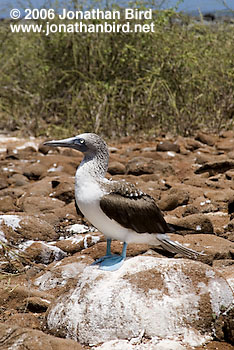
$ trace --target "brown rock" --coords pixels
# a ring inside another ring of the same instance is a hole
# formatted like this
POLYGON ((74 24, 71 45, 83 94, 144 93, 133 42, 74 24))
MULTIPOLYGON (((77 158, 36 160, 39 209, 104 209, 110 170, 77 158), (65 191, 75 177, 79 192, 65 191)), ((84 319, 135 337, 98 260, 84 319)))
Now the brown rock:
POLYGON ((210 155, 200 153, 199 155, 197 152, 195 162, 198 164, 202 165, 210 162, 211 161, 210 157, 211 159, 210 155))
POLYGON ((226 190, 227 188, 231 190, 234 190, 234 181, 233 183, 228 180, 225 180, 222 175, 222 177, 216 176, 218 177, 212 177, 211 181, 209 178, 206 181, 206 185, 211 189, 220 190, 218 189, 226 190))
POLYGON ((203 147, 202 143, 199 142, 195 140, 190 138, 186 138, 185 140, 186 144, 185 145, 186 149, 191 150, 189 151, 193 151, 200 148, 201 147, 203 147))
POLYGON ((234 191, 230 190, 229 191, 213 190, 207 190, 205 191, 204 192, 204 196, 209 199, 213 201, 214 202, 228 202, 233 199, 234 201, 234 191))
POLYGON ((153 181, 147 181, 149 182, 137 183, 137 187, 144 192, 150 195, 157 201, 159 201, 161 197, 161 191, 163 186, 164 185, 160 186, 160 183, 153 181))
POLYGON ((41 178, 46 175, 47 169, 44 165, 43 165, 37 162, 38 163, 34 163, 26 167, 23 174, 24 175, 29 179, 32 180, 37 180, 41 178))
POLYGON ((55 246, 70 254, 73 254, 80 251, 84 249, 86 249, 94 245, 98 242, 104 241, 105 239, 103 235, 97 232, 93 233, 81 234, 74 234, 70 237, 63 240, 60 240, 55 243, 55 246))
POLYGON ((47 146, 45 146, 43 142, 39 144, 38 149, 39 152, 45 155, 48 154, 48 153, 51 149, 51 147, 47 146))
POLYGON ((150 154, 151 152, 155 152, 155 146, 150 146, 152 147, 149 146, 147 147, 142 148, 142 152, 145 153, 145 152, 150 154))
POLYGON ((122 137, 119 142, 121 144, 125 144, 133 142, 134 140, 133 136, 124 136, 126 137, 122 137))
POLYGON ((228 156, 229 159, 234 159, 234 151, 230 151, 232 152, 228 152, 227 156, 228 156))
MULTIPOLYGON (((193 200, 192 206, 196 207, 198 211, 198 213, 206 213, 217 212, 219 209, 219 205, 216 203, 215 203, 209 199, 208 199, 203 196, 200 196, 193 200)), ((188 211, 186 210, 185 211, 188 213, 188 211)), ((186 209, 188 208, 184 208, 186 209)), ((222 208, 222 205, 221 206, 222 208)))
POLYGON ((75 190, 74 179, 72 183, 64 182, 59 182, 59 184, 58 185, 54 187, 54 183, 52 180, 53 193, 52 191, 53 198, 56 198, 66 203, 67 204, 71 203, 74 200, 75 196, 75 190))
POLYGON ((205 263, 210 263, 214 260, 227 259, 232 259, 234 251, 234 243, 228 240, 221 237, 218 237, 212 234, 205 234, 199 233, 201 234, 187 234, 183 236, 176 234, 170 234, 170 237, 174 240, 186 246, 199 252, 205 253, 206 255, 197 257, 197 258, 205 263))
POLYGON ((49 241, 57 238, 57 235, 52 225, 51 225, 45 221, 35 217, 36 216, 22 215, 11 215, 9 214, 7 215, 0 216, 0 227, 7 241, 14 244, 21 243, 24 239, 31 240, 36 240, 34 241, 40 240, 49 241))
POLYGON ((205 164, 199 168, 195 170, 195 174, 200 174, 205 172, 209 172, 210 176, 213 176, 220 173, 223 173, 231 169, 234 169, 234 161, 216 161, 218 162, 213 162, 205 164))
POLYGON ((230 170, 226 172, 225 175, 228 180, 230 180, 234 181, 234 170, 230 170))
POLYGON ((117 161, 114 161, 110 163, 108 168, 108 172, 112 175, 120 174, 124 174, 125 172, 125 166, 121 163, 117 161))
POLYGON ((36 145, 35 147, 31 146, 28 146, 24 148, 25 152, 30 153, 35 153, 39 150, 36 148, 35 149, 36 145))
POLYGON ((25 250, 23 254, 31 261, 38 263, 48 264, 54 261, 55 260, 56 261, 60 260, 66 256, 66 253, 59 248, 55 246, 47 244, 43 242, 34 242, 25 250))
POLYGON ((54 210, 53 209, 53 214, 58 218, 60 222, 64 221, 64 220, 68 222, 68 219, 70 215, 74 216, 71 218, 76 221, 77 219, 77 213, 80 217, 84 217, 82 213, 80 211, 79 215, 78 212, 76 213, 75 205, 75 201, 71 202, 71 203, 64 207, 58 208, 54 210))
POLYGON ((140 176, 140 179, 144 181, 145 182, 155 182, 154 188, 155 186, 158 182, 160 179, 160 178, 159 174, 144 174, 140 176))
POLYGON ((129 174, 138 175, 147 174, 151 174, 159 172, 165 174, 174 174, 174 170, 172 166, 166 162, 158 161, 148 158, 140 157, 137 157, 133 158, 127 163, 126 168, 126 173, 129 174))
POLYGON ((195 138, 197 140, 201 142, 210 146, 213 146, 217 140, 217 136, 212 135, 203 133, 201 132, 199 132, 195 138))
POLYGON ((234 139, 232 138, 228 138, 226 139, 221 139, 218 141, 216 146, 218 150, 221 150, 226 152, 230 152, 234 151, 234 139))
POLYGON ((0 212, 4 213, 12 211, 18 211, 19 209, 15 206, 13 198, 10 196, 3 196, 5 197, 0 197, 0 212))
MULTIPOLYGON (((68 220, 70 216, 72 219, 77 221, 77 215, 80 215, 77 211, 75 203, 75 199, 73 199, 73 201, 65 206, 64 209, 64 213, 66 213, 66 217, 68 220)), ((80 212, 82 215, 81 215, 83 218, 83 214, 80 212)))
POLYGON ((29 297, 25 299, 26 308, 30 311, 35 313, 45 312, 49 306, 50 305, 50 301, 43 299, 39 297, 29 297))
POLYGON ((158 203, 159 208, 163 211, 170 211, 174 209, 179 206, 179 202, 177 196, 175 195, 169 195, 165 194, 158 203))
POLYGON ((187 191, 185 190, 175 188, 171 188, 167 193, 163 195, 161 199, 158 203, 159 208, 164 211, 169 211, 174 209, 179 206, 187 204, 189 200, 189 195, 187 191))
POLYGON ((170 151, 178 153, 180 152, 180 148, 179 145, 173 142, 165 140, 166 141, 162 141, 158 143, 156 149, 157 151, 161 151, 165 152, 166 151, 170 151))
POLYGON ((228 230, 226 231, 233 231, 234 233, 234 219, 232 219, 228 224, 226 229, 228 230))
POLYGON ((194 186, 199 188, 206 187, 207 185, 206 180, 207 182, 207 178, 203 178, 202 176, 195 176, 193 175, 188 178, 186 178, 183 180, 184 184, 194 186))
POLYGON ((224 263, 221 265, 219 260, 215 261, 214 260, 213 266, 217 268, 218 270, 227 281, 230 285, 233 290, 234 286, 234 278, 233 280, 234 272, 234 263, 233 259, 224 259, 220 261, 224 263), (215 263, 216 261, 216 265, 215 263), (220 264, 217 264, 218 263, 220 264))
POLYGON ((206 216, 211 220, 214 230, 215 234, 222 237, 227 238, 227 236, 224 236, 225 228, 227 226, 229 219, 226 209, 225 211, 219 211, 207 213, 206 216))
POLYGON ((219 234, 219 236, 220 236, 227 239, 232 242, 234 242, 234 231, 226 231, 221 234, 223 235, 219 234))
POLYGON ((24 158, 24 159, 29 156, 30 153, 34 153, 34 155, 37 151, 38 150, 34 147, 32 146, 28 146, 22 149, 19 149, 17 150, 19 155, 21 159, 24 158))
POLYGON ((0 323, 0 336, 1 350, 7 350, 11 349, 20 350, 28 349, 33 350, 53 350, 57 349, 62 350, 82 350, 82 346, 76 342, 72 340, 68 339, 63 339, 48 335, 38 330, 34 330, 30 328, 23 328, 21 325, 20 327, 7 325, 0 323))
POLYGON ((76 157, 71 156, 71 157, 63 155, 64 154, 56 155, 49 155, 45 157, 41 157, 40 160, 41 164, 46 167, 47 171, 47 175, 51 177, 60 176, 64 174, 74 176, 75 172, 80 160, 82 157, 79 152, 75 152, 74 150, 66 150, 69 151, 74 151, 76 155, 76 157))
POLYGON ((31 184, 27 187, 27 192, 29 195, 30 196, 48 196, 52 191, 51 179, 50 177, 46 177, 41 180, 35 182, 31 184))
POLYGON ((214 325, 216 338, 221 341, 227 341, 234 345, 234 309, 233 307, 228 310, 224 309, 224 313, 218 317, 219 318, 215 320, 215 324, 214 325))
POLYGON ((8 187, 7 177, 0 176, 0 190, 4 189, 8 187))
POLYGON ((221 180, 222 180, 223 177, 222 174, 217 174, 213 176, 210 176, 208 180, 207 179, 207 184, 210 184, 210 181, 217 182, 221 180))
MULTIPOLYGON (((76 157, 76 159, 80 161, 82 159, 82 155, 80 153, 73 149, 67 148, 61 148, 60 151, 62 154, 62 155, 70 157, 76 157)), ((51 151, 51 146, 50 149, 51 151)))
POLYGON ((152 163, 153 160, 148 158, 138 157, 134 157, 136 158, 133 158, 127 163, 126 168, 126 173, 129 174, 137 175, 148 174, 153 174, 154 172, 154 167, 152 163))
POLYGON ((9 178, 8 182, 10 182, 8 183, 14 186, 24 186, 28 184, 28 182, 29 182, 27 177, 21 174, 14 174, 9 178))
POLYGON ((200 213, 200 211, 196 206, 192 205, 187 205, 184 209, 183 214, 182 212, 182 216, 186 216, 194 214, 196 214, 200 213))
POLYGON ((7 146, 6 155, 6 157, 4 158, 8 159, 12 159, 14 160, 19 159, 18 152, 16 148, 17 147, 11 146, 7 146))
MULTIPOLYGON (((205 346, 205 350, 233 350, 233 346, 232 345, 222 341, 223 342, 217 341, 212 341, 208 343, 205 346)), ((196 347, 196 350, 204 350, 204 346, 198 347, 196 347)))
POLYGON ((27 287, 23 285, 19 285, 11 284, 8 283, 7 287, 2 290, 0 295, 0 299, 1 305, 9 306, 7 307, 10 309, 25 309, 25 305, 27 298, 37 298, 46 301, 48 305, 49 305, 52 300, 55 299, 53 295, 45 292, 36 290, 36 289, 31 287, 27 287))
POLYGON ((224 130, 220 133, 220 137, 221 136, 224 138, 233 138, 234 136, 234 131, 232 130, 224 130))
POLYGON ((49 224, 45 221, 34 216, 29 216, 25 215, 20 222, 20 227, 18 228, 18 232, 23 236, 28 239, 40 240, 49 241, 53 240, 57 238, 57 235, 52 225, 49 224))
MULTIPOLYGON (((52 212, 41 212, 38 214, 36 214, 36 216, 37 218, 42 220, 48 223, 53 226, 57 226, 60 220, 55 214, 54 211, 52 212)), ((68 212, 66 211, 65 211, 66 213, 68 212)))
POLYGON ((162 153, 157 152, 155 148, 154 151, 148 152, 143 152, 142 150, 141 155, 141 156, 145 158, 149 158, 155 160, 163 160, 163 156, 162 153))
POLYGON ((38 320, 38 319, 34 314, 30 313, 18 313, 11 315, 5 322, 6 325, 13 325, 18 327, 22 327, 23 324, 25 326, 23 327, 28 327, 31 329, 36 329, 41 330, 42 326, 42 322, 38 320))
POLYGON ((213 267, 217 269, 222 273, 224 270, 225 272, 226 267, 230 266, 234 267, 234 261, 230 259, 221 259, 219 260, 215 260, 213 263, 213 267))
POLYGON ((206 215, 202 214, 192 214, 194 215, 189 215, 185 217, 179 219, 171 220, 171 223, 186 228, 194 230, 194 233, 213 233, 213 226, 211 221, 206 215))
POLYGON ((64 202, 58 199, 49 197, 40 196, 36 197, 37 196, 33 196, 31 197, 26 197, 23 202, 23 208, 24 212, 32 214, 43 212, 52 211, 65 206, 64 202))

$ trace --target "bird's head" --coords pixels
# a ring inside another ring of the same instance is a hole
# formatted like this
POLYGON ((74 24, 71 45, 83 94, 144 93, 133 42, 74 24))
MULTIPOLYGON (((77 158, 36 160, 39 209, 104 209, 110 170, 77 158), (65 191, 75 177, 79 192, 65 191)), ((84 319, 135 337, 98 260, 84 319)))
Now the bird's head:
POLYGON ((107 150, 107 146, 105 142, 102 138, 97 135, 93 133, 85 133, 69 138, 60 140, 56 140, 48 141, 44 142, 44 145, 55 147, 65 147, 74 149, 79 151, 85 154, 95 154, 100 151, 104 152, 107 150))

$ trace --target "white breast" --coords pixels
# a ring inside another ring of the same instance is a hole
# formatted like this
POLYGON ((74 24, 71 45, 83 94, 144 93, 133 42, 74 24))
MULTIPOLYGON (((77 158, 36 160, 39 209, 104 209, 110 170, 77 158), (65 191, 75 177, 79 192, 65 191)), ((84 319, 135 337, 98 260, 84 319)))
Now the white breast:
POLYGON ((157 240, 156 235, 146 233, 140 234, 130 229, 125 228, 119 224, 115 221, 110 219, 100 208, 100 200, 103 195, 105 195, 98 182, 94 180, 91 176, 86 175, 85 177, 80 174, 78 168, 76 175, 75 194, 76 202, 79 208, 83 214, 90 222, 90 223, 106 236, 106 237, 119 240, 123 242, 130 243, 146 243, 156 245, 160 244, 157 240))
POLYGON ((78 178, 76 182, 75 193, 76 201, 79 208, 85 217, 89 220, 91 224, 104 234, 105 236, 123 241, 125 241, 125 238, 128 232, 128 230, 124 228, 117 223, 106 216, 100 207, 100 200, 103 195, 103 191, 100 190, 99 184, 93 181, 89 178, 83 179, 82 181, 78 178))

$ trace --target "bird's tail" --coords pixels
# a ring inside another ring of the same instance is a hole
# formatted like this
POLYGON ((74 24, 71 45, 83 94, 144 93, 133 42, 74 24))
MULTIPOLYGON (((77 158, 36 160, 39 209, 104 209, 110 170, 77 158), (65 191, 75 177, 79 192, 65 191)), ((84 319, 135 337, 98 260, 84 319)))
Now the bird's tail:
POLYGON ((183 255, 187 257, 190 257, 197 258, 197 256, 202 256, 207 255, 202 253, 201 253, 186 247, 179 243, 175 241, 173 241, 165 234, 157 234, 157 238, 159 241, 161 246, 168 251, 172 252, 173 253, 178 253, 183 255))

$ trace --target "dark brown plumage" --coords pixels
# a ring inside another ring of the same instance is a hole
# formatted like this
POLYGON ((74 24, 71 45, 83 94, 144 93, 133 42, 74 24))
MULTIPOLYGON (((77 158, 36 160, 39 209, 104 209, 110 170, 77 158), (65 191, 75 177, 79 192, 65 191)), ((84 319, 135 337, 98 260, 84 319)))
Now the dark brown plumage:
POLYGON ((100 205, 102 210, 109 218, 114 220, 124 227, 130 229, 134 230, 139 233, 168 233, 173 231, 169 226, 164 219, 162 214, 160 210, 156 204, 154 199, 150 196, 141 192, 135 194, 125 196, 116 191, 102 197, 100 201, 100 205))
POLYGON ((110 219, 114 220, 124 227, 124 228, 133 230, 140 234, 146 233, 151 234, 157 234, 157 238, 163 248, 174 253, 179 253, 189 257, 195 257, 201 254, 191 249, 185 247, 177 242, 172 241, 168 236, 167 233, 176 232, 177 229, 184 230, 185 228, 179 226, 168 224, 165 220, 161 211, 157 205, 154 198, 138 189, 132 184, 120 181, 112 181, 111 191, 100 199, 100 206, 103 211, 110 219))

